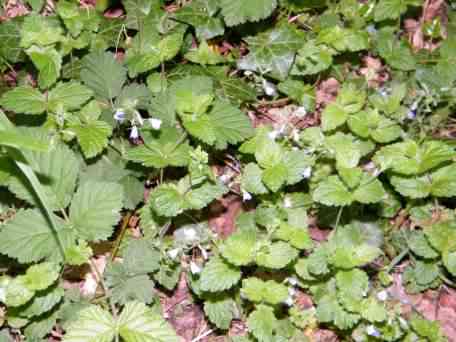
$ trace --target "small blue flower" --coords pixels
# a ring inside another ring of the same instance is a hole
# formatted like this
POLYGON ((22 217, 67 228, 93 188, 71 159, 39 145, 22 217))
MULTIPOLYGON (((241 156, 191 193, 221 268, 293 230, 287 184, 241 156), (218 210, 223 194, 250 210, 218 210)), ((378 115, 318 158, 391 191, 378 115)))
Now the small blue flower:
POLYGON ((416 117, 417 112, 415 108, 415 110, 411 109, 407 114, 407 118, 411 120, 414 120, 416 117))
POLYGON ((120 123, 124 122, 126 119, 126 113, 122 110, 124 109, 118 108, 120 109, 117 109, 113 117, 114 117, 114 119, 120 123))
POLYGON ((136 126, 132 126, 130 134, 130 139, 135 139, 139 138, 139 132, 137 127, 136 126))

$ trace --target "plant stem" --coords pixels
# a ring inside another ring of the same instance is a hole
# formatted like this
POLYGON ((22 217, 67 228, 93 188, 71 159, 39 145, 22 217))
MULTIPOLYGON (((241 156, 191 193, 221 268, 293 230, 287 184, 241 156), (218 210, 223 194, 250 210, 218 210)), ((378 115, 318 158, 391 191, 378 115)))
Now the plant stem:
POLYGON ((114 260, 120 247, 121 242, 124 236, 130 219, 132 215, 131 211, 130 213, 129 211, 124 217, 123 219, 120 233, 115 242, 113 249, 111 253, 111 261, 115 261, 114 260))

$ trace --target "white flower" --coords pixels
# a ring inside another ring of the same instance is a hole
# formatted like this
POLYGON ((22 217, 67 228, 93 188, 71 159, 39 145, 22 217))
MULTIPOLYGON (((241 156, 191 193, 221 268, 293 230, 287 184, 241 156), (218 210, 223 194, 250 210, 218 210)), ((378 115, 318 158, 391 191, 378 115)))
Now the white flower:
POLYGON ((156 130, 159 130, 161 126, 162 122, 162 120, 154 118, 149 118, 148 121, 152 128, 156 130))
POLYGON ((250 76, 254 73, 253 72, 249 70, 245 70, 244 73, 245 76, 250 76))
POLYGON ((242 197, 244 202, 247 201, 251 200, 252 199, 252 195, 248 192, 244 190, 242 190, 242 197))
POLYGON ((296 293, 296 289, 293 287, 288 287, 288 292, 289 296, 293 297, 296 293))
POLYGON ((179 253, 179 249, 178 248, 174 248, 176 249, 169 250, 167 253, 170 258, 175 259, 179 253))
POLYGON ((377 338, 381 336, 380 330, 379 332, 374 325, 370 325, 366 327, 366 333, 370 336, 377 337, 377 338))
POLYGON ((284 200, 283 204, 284 208, 291 208, 292 204, 292 201, 291 200, 287 195, 284 199, 284 200))
POLYGON ((135 139, 139 138, 139 132, 137 126, 132 126, 131 128, 130 137, 131 139, 135 139))
POLYGON ((302 173, 303 177, 306 179, 310 178, 312 174, 312 168, 309 166, 305 168, 302 173))
POLYGON ((188 228, 184 230, 183 233, 186 239, 191 240, 195 239, 197 237, 197 233, 195 229, 192 228, 188 228))
POLYGON ((6 292, 4 287, 1 287, 0 290, 0 300, 1 302, 5 302, 6 298, 6 292))
POLYGON ((386 290, 384 290, 382 291, 377 293, 377 299, 380 301, 386 301, 388 298, 388 294, 386 290))
POLYGON ((222 174, 219 178, 220 181, 225 184, 229 182, 230 180, 230 176, 226 174, 222 174))
POLYGON ((115 120, 119 122, 120 123, 124 122, 126 118, 126 114, 122 108, 118 108, 114 114, 113 116, 115 120))
POLYGON ((280 132, 275 130, 272 131, 268 133, 268 137, 272 140, 275 140, 280 134, 280 132))
POLYGON ((207 260, 208 258, 208 254, 206 250, 202 246, 198 245, 198 246, 201 251, 201 253, 204 259, 207 260))
POLYGON ((288 277, 287 280, 290 285, 295 286, 298 284, 298 281, 296 277, 288 277))
POLYGON ((196 264, 195 262, 191 261, 190 264, 190 269, 192 274, 198 274, 202 271, 201 267, 196 264))
POLYGON ((299 117, 305 117, 303 116, 307 115, 307 111, 305 107, 301 106, 297 108, 294 112, 295 115, 299 117))
POLYGON ((294 302, 293 298, 290 295, 284 302, 286 305, 290 307, 293 306, 294 302))
POLYGON ((262 82, 263 89, 266 95, 272 97, 276 96, 278 94, 277 91, 276 87, 273 83, 266 81, 268 80, 263 79, 262 82))
POLYGON ((292 138, 295 142, 299 142, 300 138, 299 131, 295 129, 292 132, 292 138))

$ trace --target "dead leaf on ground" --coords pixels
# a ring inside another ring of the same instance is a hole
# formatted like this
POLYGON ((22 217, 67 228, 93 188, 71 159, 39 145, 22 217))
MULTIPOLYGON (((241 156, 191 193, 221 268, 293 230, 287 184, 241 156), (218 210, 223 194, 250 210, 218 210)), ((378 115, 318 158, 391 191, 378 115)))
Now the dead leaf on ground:
POLYGON ((318 107, 322 107, 331 102, 334 101, 340 88, 340 84, 338 80, 334 78, 330 78, 323 81, 317 86, 316 97, 316 102, 318 107))

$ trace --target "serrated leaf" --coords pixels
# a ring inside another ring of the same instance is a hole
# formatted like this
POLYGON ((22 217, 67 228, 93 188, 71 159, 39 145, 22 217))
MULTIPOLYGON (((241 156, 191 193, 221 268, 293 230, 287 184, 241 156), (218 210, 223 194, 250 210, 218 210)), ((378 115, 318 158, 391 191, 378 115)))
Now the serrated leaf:
POLYGON ((247 2, 240 0, 221 0, 220 6, 222 9, 222 14, 224 18, 225 22, 228 26, 233 26, 244 23, 248 21, 258 21, 267 17, 270 15, 277 5, 277 0, 252 0, 247 2))
POLYGON ((246 191, 253 194, 262 194, 267 193, 267 189, 262 182, 262 171, 258 165, 254 163, 250 163, 246 165, 242 174, 241 183, 241 188, 246 191))
POLYGON ((416 68, 416 62, 410 48, 405 41, 401 40, 397 40, 394 30, 396 29, 389 27, 385 27, 384 29, 380 30, 377 36, 377 44, 376 46, 379 52, 380 56, 384 58, 389 65, 395 69, 406 71, 412 70, 416 68))
POLYGON ((258 305, 254 311, 250 314, 247 321, 248 330, 261 342, 271 342, 275 340, 273 334, 277 326, 278 322, 271 307, 264 305, 258 305))
POLYGON ((294 227, 287 223, 283 223, 280 227, 275 233, 276 237, 280 239, 288 242, 294 247, 300 249, 310 249, 312 246, 312 241, 309 234, 307 227, 294 227))
POLYGON ((82 150, 86 158, 92 158, 101 153, 108 144, 108 138, 111 134, 112 128, 110 125, 103 121, 93 121, 93 122, 71 126, 71 130, 75 133, 82 150))
POLYGON ((213 65, 225 62, 225 58, 216 51, 212 50, 204 39, 200 44, 197 49, 193 49, 186 53, 184 57, 190 61, 194 63, 205 65, 213 65))
MULTIPOLYGON (((282 25, 273 29, 245 39, 249 47, 249 54, 241 58, 238 62, 238 68, 245 70, 249 70, 256 71, 262 74, 268 72, 273 76, 283 80, 286 78, 292 66, 296 52, 304 42, 302 33, 290 25, 282 25)), ((240 0, 230 1, 224 0, 232 4, 242 1, 240 0)), ((249 5, 255 2, 241 2, 249 5)))
POLYGON ((175 13, 176 19, 187 24, 192 25, 195 29, 196 36, 200 39, 210 39, 223 34, 224 32, 224 25, 220 17, 214 17, 212 12, 208 10, 210 2, 204 1, 193 1, 190 3, 183 7, 175 13))
POLYGON ((367 293, 369 285, 369 279, 367 275, 364 271, 358 269, 354 269, 349 271, 338 271, 336 275, 336 284, 338 291, 337 295, 339 300, 346 310, 353 312, 361 312, 361 301, 367 293))
POLYGON ((386 193, 381 182, 377 179, 365 173, 359 185, 356 189, 353 194, 353 200, 361 203, 368 204, 380 202, 384 197, 386 193))
POLYGON ((392 176, 390 180, 393 186, 401 195, 415 199, 427 197, 431 191, 431 184, 427 176, 417 177, 392 176))
POLYGON ((373 298, 372 297, 363 301, 361 311, 361 316, 365 319, 371 322, 382 322, 387 320, 388 316, 388 312, 384 305, 380 303, 373 298))
POLYGON ((341 52, 348 51, 354 52, 363 50, 369 48, 369 36, 366 31, 359 30, 347 28, 342 27, 337 25, 325 28, 319 32, 317 42, 326 44, 332 47, 341 52))
MULTIPOLYGON (((18 259, 19 262, 24 263, 36 262, 44 258, 60 259, 60 247, 51 229, 47 220, 36 210, 24 210, 18 212, 13 219, 4 225, 0 231, 0 249, 2 253, 14 258, 18 259)), ((63 220, 55 216, 54 219, 58 224, 57 228, 60 237, 69 237, 73 234, 64 224, 63 220)))
POLYGON ((24 280, 24 276, 17 276, 9 282, 6 288, 4 301, 7 306, 15 307, 23 305, 29 301, 33 297, 35 292, 33 290, 29 289, 24 280))
POLYGON ((123 194, 121 185, 115 183, 105 182, 98 182, 89 180, 80 186, 75 194, 70 207, 70 213, 69 218, 72 225, 78 232, 78 235, 82 238, 89 241, 97 240, 104 240, 110 237, 113 231, 113 227, 118 221, 120 217, 120 210, 122 206, 123 194))
POLYGON ((332 54, 330 52, 328 48, 323 45, 316 45, 315 41, 311 40, 312 41, 305 42, 304 45, 298 52, 295 63, 291 72, 292 75, 313 75, 325 70, 331 66, 333 62, 332 54))
POLYGON ((221 254, 225 258, 231 263, 235 265, 240 266, 247 265, 253 262, 255 254, 255 250, 257 235, 254 229, 245 228, 236 232, 232 234, 225 240, 220 248, 221 254))
POLYGON ((0 100, 0 104, 4 109, 18 113, 33 114, 40 114, 44 112, 47 107, 46 100, 45 96, 36 89, 29 86, 19 86, 3 94, 0 100))
POLYGON ((205 300, 204 305, 204 311, 206 315, 209 319, 217 328, 225 330, 229 329, 229 328, 237 310, 235 301, 228 296, 224 296, 220 297, 215 297, 205 300))
POLYGON ((322 127, 323 131, 329 131, 334 129, 341 125, 346 121, 348 117, 348 113, 339 104, 335 103, 331 103, 326 106, 322 113, 322 127))
POLYGON ((201 288, 203 291, 216 292, 223 291, 228 289, 232 287, 237 283, 238 283, 241 277, 241 271, 237 267, 230 264, 222 259, 217 257, 213 257, 213 258, 209 260, 203 269, 201 273, 200 281, 201 283, 201 288))
POLYGON ((316 188, 313 193, 313 197, 314 201, 330 206, 343 206, 351 204, 353 200, 351 194, 340 179, 339 177, 335 176, 330 176, 325 180, 321 181, 316 188))
POLYGON ((257 252, 256 257, 256 263, 260 266, 275 269, 279 269, 285 267, 295 259, 297 258, 298 254, 298 250, 292 247, 286 242, 279 241, 273 243, 262 246, 257 252))
POLYGON ((2 22, 2 25, 0 25, 0 40, 2 43, 0 46, 0 56, 4 59, 13 63, 17 63, 22 59, 23 55, 23 51, 20 46, 21 32, 21 26, 23 22, 24 16, 19 16, 2 22))
POLYGON ((439 255, 432 247, 426 238, 424 233, 421 231, 414 231, 411 235, 407 240, 408 245, 412 252, 417 255, 424 258, 428 259, 428 258, 432 259, 438 257, 439 255))
POLYGON ((375 7, 374 13, 375 21, 382 21, 388 19, 396 19, 407 10, 407 5, 408 5, 407 1, 397 0, 381 0, 375 7))
POLYGON ((80 107, 92 97, 93 93, 90 89, 78 82, 71 81, 64 83, 60 82, 49 92, 48 97, 48 110, 52 112, 56 112, 64 110, 71 110, 80 109, 80 107))
POLYGON ((116 333, 116 323, 110 313, 95 305, 92 305, 79 312, 76 320, 70 324, 63 338, 63 342, 112 342, 116 333))
POLYGON ((350 313, 344 310, 338 302, 334 295, 324 295, 318 302, 316 313, 318 320, 323 323, 332 323, 340 329, 350 329, 358 322, 359 318, 359 314, 350 313))
POLYGON ((129 242, 123 253, 124 260, 123 264, 128 272, 134 274, 140 274, 151 273, 159 269, 160 252, 153 246, 151 242, 143 239, 138 240, 133 240, 129 242))
POLYGON ((53 287, 41 292, 37 293, 36 294, 31 301, 24 306, 19 307, 15 309, 15 313, 20 316, 29 318, 40 315, 50 310, 60 302, 63 297, 64 293, 64 289, 58 286, 53 286, 53 287))
POLYGON ((109 52, 97 51, 99 52, 93 52, 83 58, 81 72, 81 78, 84 83, 95 92, 96 95, 104 99, 111 99, 117 96, 120 92, 123 85, 126 80, 126 71, 124 67, 116 61, 114 55, 109 52))
POLYGON ((287 180, 288 172, 286 165, 283 163, 279 163, 269 167, 264 170, 262 174, 262 180, 265 185, 273 192, 277 191, 285 184, 287 180))
POLYGON ((43 16, 35 13, 25 17, 21 30, 21 46, 25 48, 29 47, 34 44, 40 46, 49 46, 63 40, 63 30, 57 17, 55 16, 43 16))
POLYGON ((28 268, 25 275, 23 279, 24 284, 31 290, 36 291, 43 290, 47 288, 54 283, 59 276, 59 268, 60 268, 57 264, 49 262, 39 263, 28 268))
POLYGON ((261 303, 265 303, 274 305, 285 301, 288 297, 288 288, 284 285, 277 282, 273 280, 264 281, 260 279, 255 277, 250 277, 252 278, 247 278, 242 281, 241 295, 253 302, 261 303))
POLYGON ((123 264, 115 263, 110 265, 109 265, 105 273, 106 280, 106 284, 109 288, 111 292, 111 300, 116 303, 125 304, 129 301, 134 300, 148 304, 150 304, 154 299, 154 282, 147 275, 130 273, 123 264))
MULTIPOLYGON (((79 162, 73 152, 66 146, 62 144, 55 147, 47 152, 24 152, 25 155, 30 165, 37 174, 38 178, 41 182, 50 206, 53 210, 66 208, 70 202, 75 188, 79 169, 79 162)), ((37 201, 35 194, 28 181, 23 175, 19 174, 10 178, 9 183, 9 189, 20 198, 38 207, 40 205, 37 201)))
POLYGON ((62 58, 60 54, 53 48, 45 48, 39 47, 34 45, 25 51, 39 71, 38 83, 41 89, 46 89, 53 85, 59 77, 62 63, 62 58))
POLYGON ((174 184, 162 184, 153 191, 150 196, 150 199, 153 209, 160 215, 169 217, 176 216, 182 212, 184 208, 184 199, 174 184))

